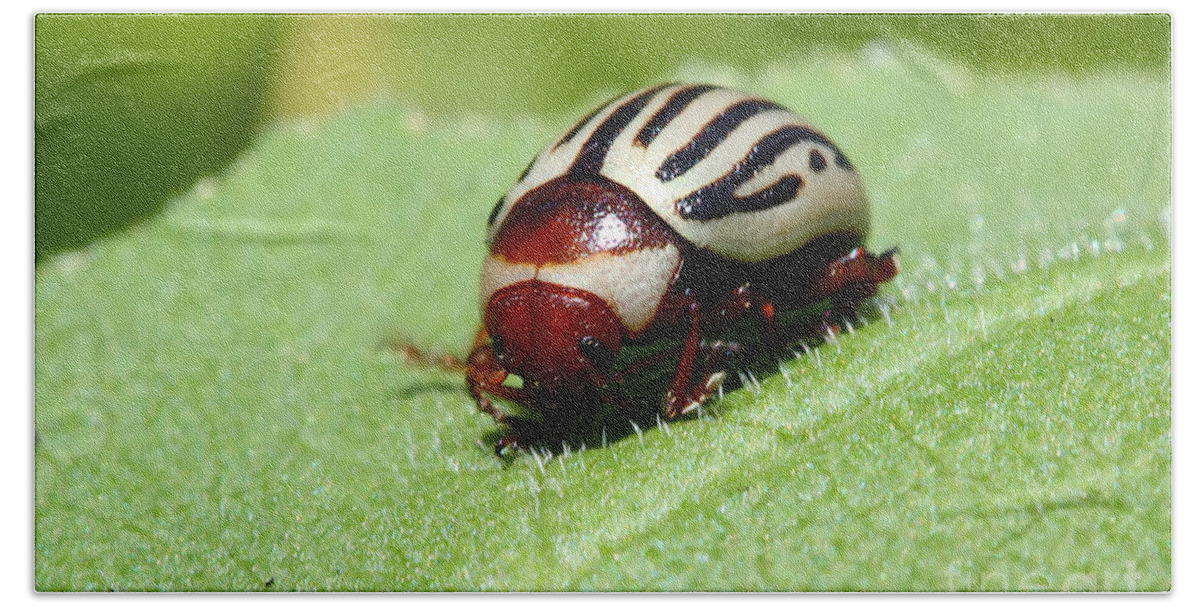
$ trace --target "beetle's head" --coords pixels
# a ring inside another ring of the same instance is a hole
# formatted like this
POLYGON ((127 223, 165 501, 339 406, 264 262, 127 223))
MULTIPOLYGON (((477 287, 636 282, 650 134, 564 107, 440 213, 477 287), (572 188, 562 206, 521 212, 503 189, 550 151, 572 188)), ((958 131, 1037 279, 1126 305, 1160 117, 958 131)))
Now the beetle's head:
POLYGON ((508 372, 520 376, 527 391, 556 398, 586 395, 610 379, 613 365, 624 334, 624 327, 617 316, 605 301, 590 292, 536 280, 530 280, 510 285, 495 292, 487 305, 484 322, 494 349, 508 372))

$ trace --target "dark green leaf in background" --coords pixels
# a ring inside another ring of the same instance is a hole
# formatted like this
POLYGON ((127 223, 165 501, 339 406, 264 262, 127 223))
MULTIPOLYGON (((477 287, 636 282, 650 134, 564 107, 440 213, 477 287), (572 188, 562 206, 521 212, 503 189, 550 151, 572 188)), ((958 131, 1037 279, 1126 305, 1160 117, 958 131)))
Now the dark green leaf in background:
POLYGON ((278 18, 237 16, 55 15, 39 15, 35 22, 35 249, 38 260, 50 253, 79 246, 100 235, 126 225, 158 210, 169 196, 179 194, 198 178, 221 168, 253 138, 259 119, 278 18))

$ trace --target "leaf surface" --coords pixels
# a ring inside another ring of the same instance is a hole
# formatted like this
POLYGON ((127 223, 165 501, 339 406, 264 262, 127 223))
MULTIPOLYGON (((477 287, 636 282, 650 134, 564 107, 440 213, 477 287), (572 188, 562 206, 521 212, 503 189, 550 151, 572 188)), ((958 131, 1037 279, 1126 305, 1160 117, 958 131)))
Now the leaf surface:
POLYGON ((705 64, 685 68, 679 79, 716 81, 778 99, 823 127, 861 170, 874 206, 873 249, 899 245, 903 271, 874 304, 879 318, 746 382, 694 419, 658 426, 553 458, 527 454, 505 462, 490 453, 495 426, 475 409, 457 376, 407 365, 387 344, 398 337, 461 355, 478 324, 476 289, 487 212, 535 152, 575 116, 520 119, 434 115, 384 102, 346 112, 320 124, 278 125, 219 178, 204 180, 151 221, 40 265, 36 272, 36 584, 39 589, 576 590, 1161 590, 1170 588, 1170 94, 1168 76, 1114 69, 1076 75, 979 73, 905 46, 871 46, 866 51, 770 65, 747 76, 705 64))

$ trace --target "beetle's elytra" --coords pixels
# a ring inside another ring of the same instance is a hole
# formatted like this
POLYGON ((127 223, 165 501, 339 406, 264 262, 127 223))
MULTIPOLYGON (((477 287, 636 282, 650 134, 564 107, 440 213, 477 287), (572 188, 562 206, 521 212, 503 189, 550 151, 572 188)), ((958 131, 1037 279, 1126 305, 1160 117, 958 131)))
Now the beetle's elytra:
POLYGON ((552 440, 575 421, 605 406, 636 407, 624 387, 642 370, 666 363, 671 370, 651 396, 667 419, 689 413, 701 405, 720 383, 734 353, 768 354, 819 334, 850 314, 898 271, 892 251, 877 257, 861 248, 870 221, 862 181, 845 154, 814 126, 777 104, 740 92, 711 86, 670 84, 648 88, 620 96, 583 118, 541 152, 492 211, 487 228, 489 251, 482 270, 480 301, 483 324, 464 368, 468 388, 480 409, 510 429, 496 449, 552 440), (492 401, 493 397, 515 403, 525 413, 519 417, 504 413, 492 401), (782 321, 800 311, 808 311, 799 323, 782 321), (522 380, 519 387, 505 381, 514 375, 522 380), (628 361, 628 352, 643 353, 628 361))

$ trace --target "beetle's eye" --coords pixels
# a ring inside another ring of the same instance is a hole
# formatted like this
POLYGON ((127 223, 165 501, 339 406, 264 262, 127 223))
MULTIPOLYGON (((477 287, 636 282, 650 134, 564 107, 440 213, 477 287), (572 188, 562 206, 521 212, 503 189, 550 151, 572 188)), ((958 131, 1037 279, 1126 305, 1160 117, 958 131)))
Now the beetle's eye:
POLYGON ((500 336, 491 336, 491 344, 493 351, 498 358, 503 359, 504 353, 503 342, 500 336))
POLYGON ((590 336, 585 336, 580 340, 579 345, 581 354, 599 370, 607 370, 611 368, 615 362, 615 353, 610 350, 594 337, 590 336))

